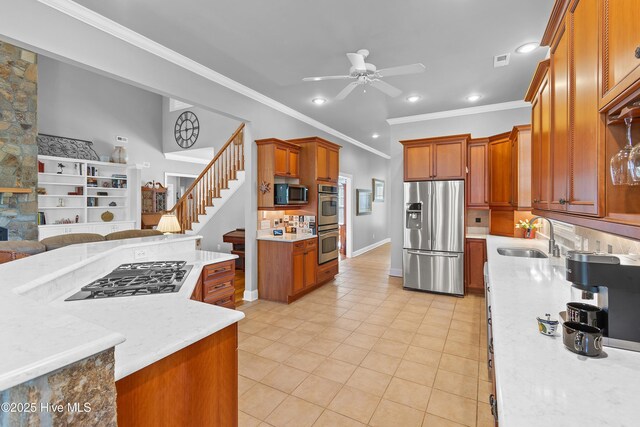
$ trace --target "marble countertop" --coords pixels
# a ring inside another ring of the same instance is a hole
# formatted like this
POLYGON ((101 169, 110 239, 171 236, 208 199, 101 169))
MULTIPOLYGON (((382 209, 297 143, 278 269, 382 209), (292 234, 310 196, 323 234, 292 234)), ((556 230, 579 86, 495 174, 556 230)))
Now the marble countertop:
POLYGON ((0 289, 0 312, 3 316, 0 338, 4 348, 0 352, 0 391, 14 386, 115 346, 115 371, 117 380, 244 318, 242 312, 193 301, 190 297, 203 266, 236 258, 235 255, 195 250, 195 241, 201 236, 160 236, 156 238, 133 239, 75 245, 0 265, 1 284, 0 289), (188 245, 193 242, 194 250, 171 251, 169 246, 162 256, 153 256, 154 260, 182 259, 194 266, 178 292, 169 294, 65 302, 64 299, 92 280, 104 274, 96 272, 94 277, 78 273, 82 267, 114 263, 114 258, 128 250, 137 251, 161 248, 165 245, 188 245), (66 284, 67 290, 64 295, 56 294, 55 279, 69 274, 77 278, 66 284), (53 289, 49 298, 46 291, 53 289))
POLYGON ((465 237, 468 239, 485 239, 487 238, 487 234, 471 233, 466 233, 465 237))
POLYGON ((269 234, 259 235, 256 240, 261 240, 274 241, 285 242, 289 243, 311 239, 318 237, 316 234, 303 234, 285 233, 281 236, 276 236, 269 234))
POLYGON ((549 313, 557 320, 559 312, 565 310, 565 304, 572 300, 570 283, 565 280, 564 258, 534 259, 502 256, 497 253, 497 247, 535 247, 547 253, 547 241, 487 236, 488 267, 492 313, 493 337, 499 420, 501 426, 574 426, 578 425, 619 426, 637 425, 640 415, 640 406, 636 403, 640 392, 640 353, 605 347, 606 358, 589 358, 572 353, 563 346, 561 328, 551 338, 538 333, 536 317, 549 313))

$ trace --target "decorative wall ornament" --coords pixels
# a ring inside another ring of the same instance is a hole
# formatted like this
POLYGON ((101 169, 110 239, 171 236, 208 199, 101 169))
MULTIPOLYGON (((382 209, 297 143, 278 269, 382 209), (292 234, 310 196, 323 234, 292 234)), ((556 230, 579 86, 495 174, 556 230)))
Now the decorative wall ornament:
POLYGON ((365 189, 356 189, 356 216, 365 215, 370 215, 372 212, 372 191, 365 189))
POLYGON ((384 202, 385 185, 385 181, 373 178, 372 181, 373 201, 376 202, 384 202))
POLYGON ((259 189, 262 194, 265 194, 270 192, 271 190, 271 185, 269 182, 263 181, 260 184, 259 189))
POLYGON ((199 135, 199 121, 196 115, 190 111, 185 111, 177 118, 174 128, 174 136, 177 144, 182 148, 186 149, 192 147, 195 143, 199 135))
POLYGON ((93 143, 90 141, 44 134, 38 134, 36 138, 38 146, 38 155, 42 155, 62 157, 77 159, 99 161, 99 156, 92 147, 93 143))

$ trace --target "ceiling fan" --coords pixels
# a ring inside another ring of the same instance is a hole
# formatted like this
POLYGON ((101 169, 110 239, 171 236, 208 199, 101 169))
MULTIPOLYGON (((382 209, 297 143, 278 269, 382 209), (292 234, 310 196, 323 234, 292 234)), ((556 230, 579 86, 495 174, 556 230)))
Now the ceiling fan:
POLYGON ((369 85, 392 97, 396 97, 402 93, 401 90, 381 80, 381 78, 392 76, 420 73, 425 72, 425 65, 418 63, 409 65, 386 68, 378 70, 374 64, 364 62, 370 52, 366 49, 362 49, 354 53, 346 53, 347 56, 352 65, 348 75, 311 77, 303 78, 303 81, 315 81, 345 79, 357 79, 349 84, 336 96, 336 99, 341 100, 345 98, 358 86, 364 86, 369 85))

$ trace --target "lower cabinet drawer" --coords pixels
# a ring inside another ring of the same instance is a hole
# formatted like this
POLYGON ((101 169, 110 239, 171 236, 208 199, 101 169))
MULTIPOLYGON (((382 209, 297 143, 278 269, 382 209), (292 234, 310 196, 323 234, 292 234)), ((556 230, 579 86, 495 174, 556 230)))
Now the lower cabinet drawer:
POLYGON ((225 276, 234 274, 235 269, 235 260, 214 264, 206 265, 203 270, 202 277, 204 281, 213 280, 225 276))
POLYGON ((234 309, 235 309, 235 295, 233 294, 229 296, 211 303, 209 304, 220 306, 225 308, 234 309))
POLYGON ((322 283, 326 281, 330 280, 338 274, 338 262, 333 263, 333 262, 328 265, 319 265, 317 272, 317 283, 322 283))
POLYGON ((233 278, 229 278, 228 280, 222 281, 209 282, 205 281, 203 287, 203 298, 204 302, 210 303, 226 297, 230 295, 235 293, 234 280, 233 278))

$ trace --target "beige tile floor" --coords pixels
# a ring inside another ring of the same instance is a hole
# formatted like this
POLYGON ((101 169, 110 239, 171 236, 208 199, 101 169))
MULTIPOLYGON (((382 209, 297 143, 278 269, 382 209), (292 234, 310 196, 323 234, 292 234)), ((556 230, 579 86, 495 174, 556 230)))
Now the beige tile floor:
POLYGON ((486 336, 483 298, 474 296, 458 298, 402 290, 400 278, 389 278, 389 244, 355 258, 341 261, 339 275, 331 282, 290 305, 259 301, 240 306, 246 315, 239 328, 239 426, 332 426, 391 426, 395 427, 430 426, 493 426, 493 421, 488 403, 491 390, 486 367, 486 336))

